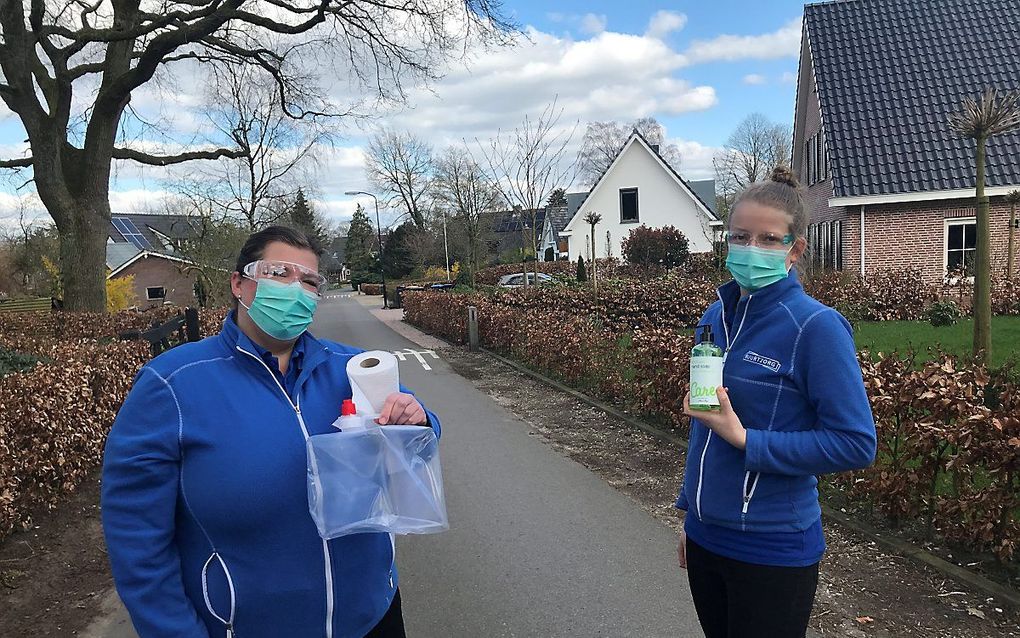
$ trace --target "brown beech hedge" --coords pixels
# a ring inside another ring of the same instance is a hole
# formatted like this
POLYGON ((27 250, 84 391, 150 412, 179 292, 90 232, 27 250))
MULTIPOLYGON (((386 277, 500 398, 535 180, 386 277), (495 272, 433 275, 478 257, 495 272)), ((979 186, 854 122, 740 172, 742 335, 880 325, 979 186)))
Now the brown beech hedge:
MULTIPOLYGON (((73 491, 100 466, 106 436, 139 368, 151 357, 148 342, 116 340, 116 334, 130 330, 144 330, 180 312, 169 308, 145 312, 124 312, 113 315, 56 312, 0 315, 0 348, 35 356, 41 360, 32 369, 0 377, 0 539, 19 526, 31 525, 31 512, 56 505, 63 494, 73 491)), ((202 335, 216 334, 223 320, 225 310, 201 311, 202 335)))

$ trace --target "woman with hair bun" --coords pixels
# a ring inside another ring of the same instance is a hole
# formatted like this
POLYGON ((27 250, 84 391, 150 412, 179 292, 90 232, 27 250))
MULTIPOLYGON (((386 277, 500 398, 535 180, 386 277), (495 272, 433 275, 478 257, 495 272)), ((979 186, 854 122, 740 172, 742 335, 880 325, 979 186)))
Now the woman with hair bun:
POLYGON ((716 344, 723 350, 723 385, 717 388, 718 410, 691 410, 689 393, 684 402, 685 413, 692 418, 683 487, 675 506, 687 512, 678 547, 679 565, 686 570, 699 620, 707 638, 799 638, 805 636, 817 586, 819 562, 825 550, 815 476, 870 466, 876 451, 876 433, 849 324, 838 312, 805 294, 794 267, 806 251, 807 212, 797 181, 787 168, 778 167, 769 180, 753 184, 738 196, 729 217, 727 266, 734 279, 718 289, 718 301, 707 310, 700 323, 709 325, 716 344))

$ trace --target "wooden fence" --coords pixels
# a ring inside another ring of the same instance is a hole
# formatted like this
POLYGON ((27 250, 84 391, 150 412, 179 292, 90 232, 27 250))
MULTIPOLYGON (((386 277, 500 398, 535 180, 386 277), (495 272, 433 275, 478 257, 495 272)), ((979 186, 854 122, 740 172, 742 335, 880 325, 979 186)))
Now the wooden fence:
POLYGON ((48 297, 40 297, 36 298, 24 298, 0 299, 0 313, 32 312, 43 311, 49 311, 52 307, 52 300, 48 297))

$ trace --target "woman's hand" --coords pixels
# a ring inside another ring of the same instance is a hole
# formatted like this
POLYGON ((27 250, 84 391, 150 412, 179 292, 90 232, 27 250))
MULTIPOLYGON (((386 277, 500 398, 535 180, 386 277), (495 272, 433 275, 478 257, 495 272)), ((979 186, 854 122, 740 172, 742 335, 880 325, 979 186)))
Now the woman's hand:
POLYGON ((718 410, 695 411, 690 408, 690 393, 686 395, 684 401, 684 414, 697 419, 708 427, 719 436, 736 448, 742 450, 746 448, 746 431, 739 418, 733 410, 726 388, 721 386, 716 389, 720 405, 718 410))
POLYGON ((677 550, 679 566, 683 569, 687 569, 686 544, 686 534, 682 529, 679 534, 679 541, 677 550))
POLYGON ((428 421, 427 414, 422 406, 413 395, 397 392, 388 396, 380 415, 375 422, 380 425, 426 425, 428 421))

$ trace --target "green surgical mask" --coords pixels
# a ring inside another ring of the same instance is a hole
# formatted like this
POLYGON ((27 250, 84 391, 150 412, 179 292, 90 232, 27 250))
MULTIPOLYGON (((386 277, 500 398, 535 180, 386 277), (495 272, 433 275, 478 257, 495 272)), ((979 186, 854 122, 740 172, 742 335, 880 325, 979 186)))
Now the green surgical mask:
POLYGON ((244 306, 253 322, 264 332, 271 337, 280 341, 294 341, 310 326, 317 305, 315 295, 304 288, 300 282, 294 282, 287 284, 271 279, 257 279, 256 295, 250 306, 244 306))
POLYGON ((786 260, 790 250, 760 248, 756 246, 746 246, 730 244, 728 248, 728 254, 726 262, 727 267, 740 287, 750 292, 754 292, 786 278, 789 272, 786 264, 786 260))

